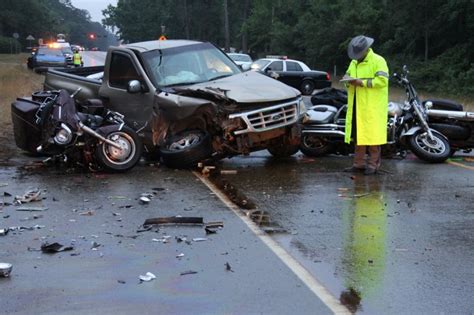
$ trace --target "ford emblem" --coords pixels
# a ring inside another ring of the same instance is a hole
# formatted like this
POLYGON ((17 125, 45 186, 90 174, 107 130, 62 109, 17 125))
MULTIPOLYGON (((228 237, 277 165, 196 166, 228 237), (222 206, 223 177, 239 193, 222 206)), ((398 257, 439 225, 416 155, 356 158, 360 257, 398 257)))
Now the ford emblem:
POLYGON ((282 117, 282 115, 280 114, 275 114, 271 116, 271 120, 274 121, 280 120, 282 117))

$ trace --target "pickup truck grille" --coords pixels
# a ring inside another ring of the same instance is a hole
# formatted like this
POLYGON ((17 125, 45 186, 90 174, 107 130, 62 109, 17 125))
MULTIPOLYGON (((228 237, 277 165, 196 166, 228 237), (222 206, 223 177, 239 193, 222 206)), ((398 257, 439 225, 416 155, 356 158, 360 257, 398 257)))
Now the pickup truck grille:
POLYGON ((228 115, 230 119, 240 118, 247 124, 247 129, 237 130, 233 133, 237 135, 252 132, 262 132, 286 126, 295 123, 298 119, 298 104, 299 100, 290 102, 247 112, 228 115))

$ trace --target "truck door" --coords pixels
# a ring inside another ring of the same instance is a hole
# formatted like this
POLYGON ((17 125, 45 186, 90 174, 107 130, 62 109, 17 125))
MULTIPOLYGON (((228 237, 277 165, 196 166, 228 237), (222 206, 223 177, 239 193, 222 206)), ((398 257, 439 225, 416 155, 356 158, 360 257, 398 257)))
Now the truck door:
POLYGON ((145 133, 151 132, 151 125, 149 121, 152 117, 155 88, 149 80, 136 55, 130 50, 116 48, 108 53, 107 57, 103 83, 99 91, 99 95, 107 108, 118 112, 124 115, 126 123, 135 130, 139 130, 143 128, 145 133), (129 93, 127 90, 128 83, 132 80, 139 80, 142 86, 142 91, 137 93, 129 93))

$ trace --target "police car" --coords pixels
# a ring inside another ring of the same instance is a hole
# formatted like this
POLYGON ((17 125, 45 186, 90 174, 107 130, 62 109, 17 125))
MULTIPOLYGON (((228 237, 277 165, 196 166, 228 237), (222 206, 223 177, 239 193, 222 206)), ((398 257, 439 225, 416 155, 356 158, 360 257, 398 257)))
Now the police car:
POLYGON ((305 63, 297 60, 289 59, 285 56, 266 56, 268 57, 256 60, 251 66, 251 70, 261 72, 276 79, 301 91, 302 95, 311 95, 315 89, 322 89, 331 86, 331 81, 329 73, 322 71, 311 70, 305 63))

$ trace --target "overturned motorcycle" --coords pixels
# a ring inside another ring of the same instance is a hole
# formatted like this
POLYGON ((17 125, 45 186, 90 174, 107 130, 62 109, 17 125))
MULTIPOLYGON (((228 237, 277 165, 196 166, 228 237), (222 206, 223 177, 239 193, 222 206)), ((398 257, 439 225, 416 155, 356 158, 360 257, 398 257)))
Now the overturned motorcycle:
POLYGON ((142 150, 142 143, 137 133, 125 125, 122 114, 104 109, 99 100, 91 100, 81 105, 82 111, 78 111, 74 98, 79 89, 70 96, 65 90, 33 93, 32 98, 20 98, 11 104, 11 111, 15 141, 18 147, 32 154, 51 156, 50 160, 54 160, 81 165, 93 170, 105 170, 115 172, 122 172, 133 168, 141 158, 142 150))
MULTIPOLYGON (((407 101, 403 104, 392 102, 388 103, 387 145, 383 146, 383 151, 403 155, 405 150, 410 149, 419 159, 433 163, 444 162, 450 155, 451 151, 448 139, 442 134, 428 125, 427 110, 420 101, 417 92, 408 79, 408 69, 404 67, 402 74, 393 74, 396 81, 406 89, 407 101)), ((341 102, 341 95, 338 95, 337 102, 332 101, 332 105, 314 105, 307 113, 302 125, 302 132, 301 151, 306 155, 316 157, 332 153, 347 154, 353 151, 353 147, 344 143, 345 129, 345 119, 347 106, 341 102)))

